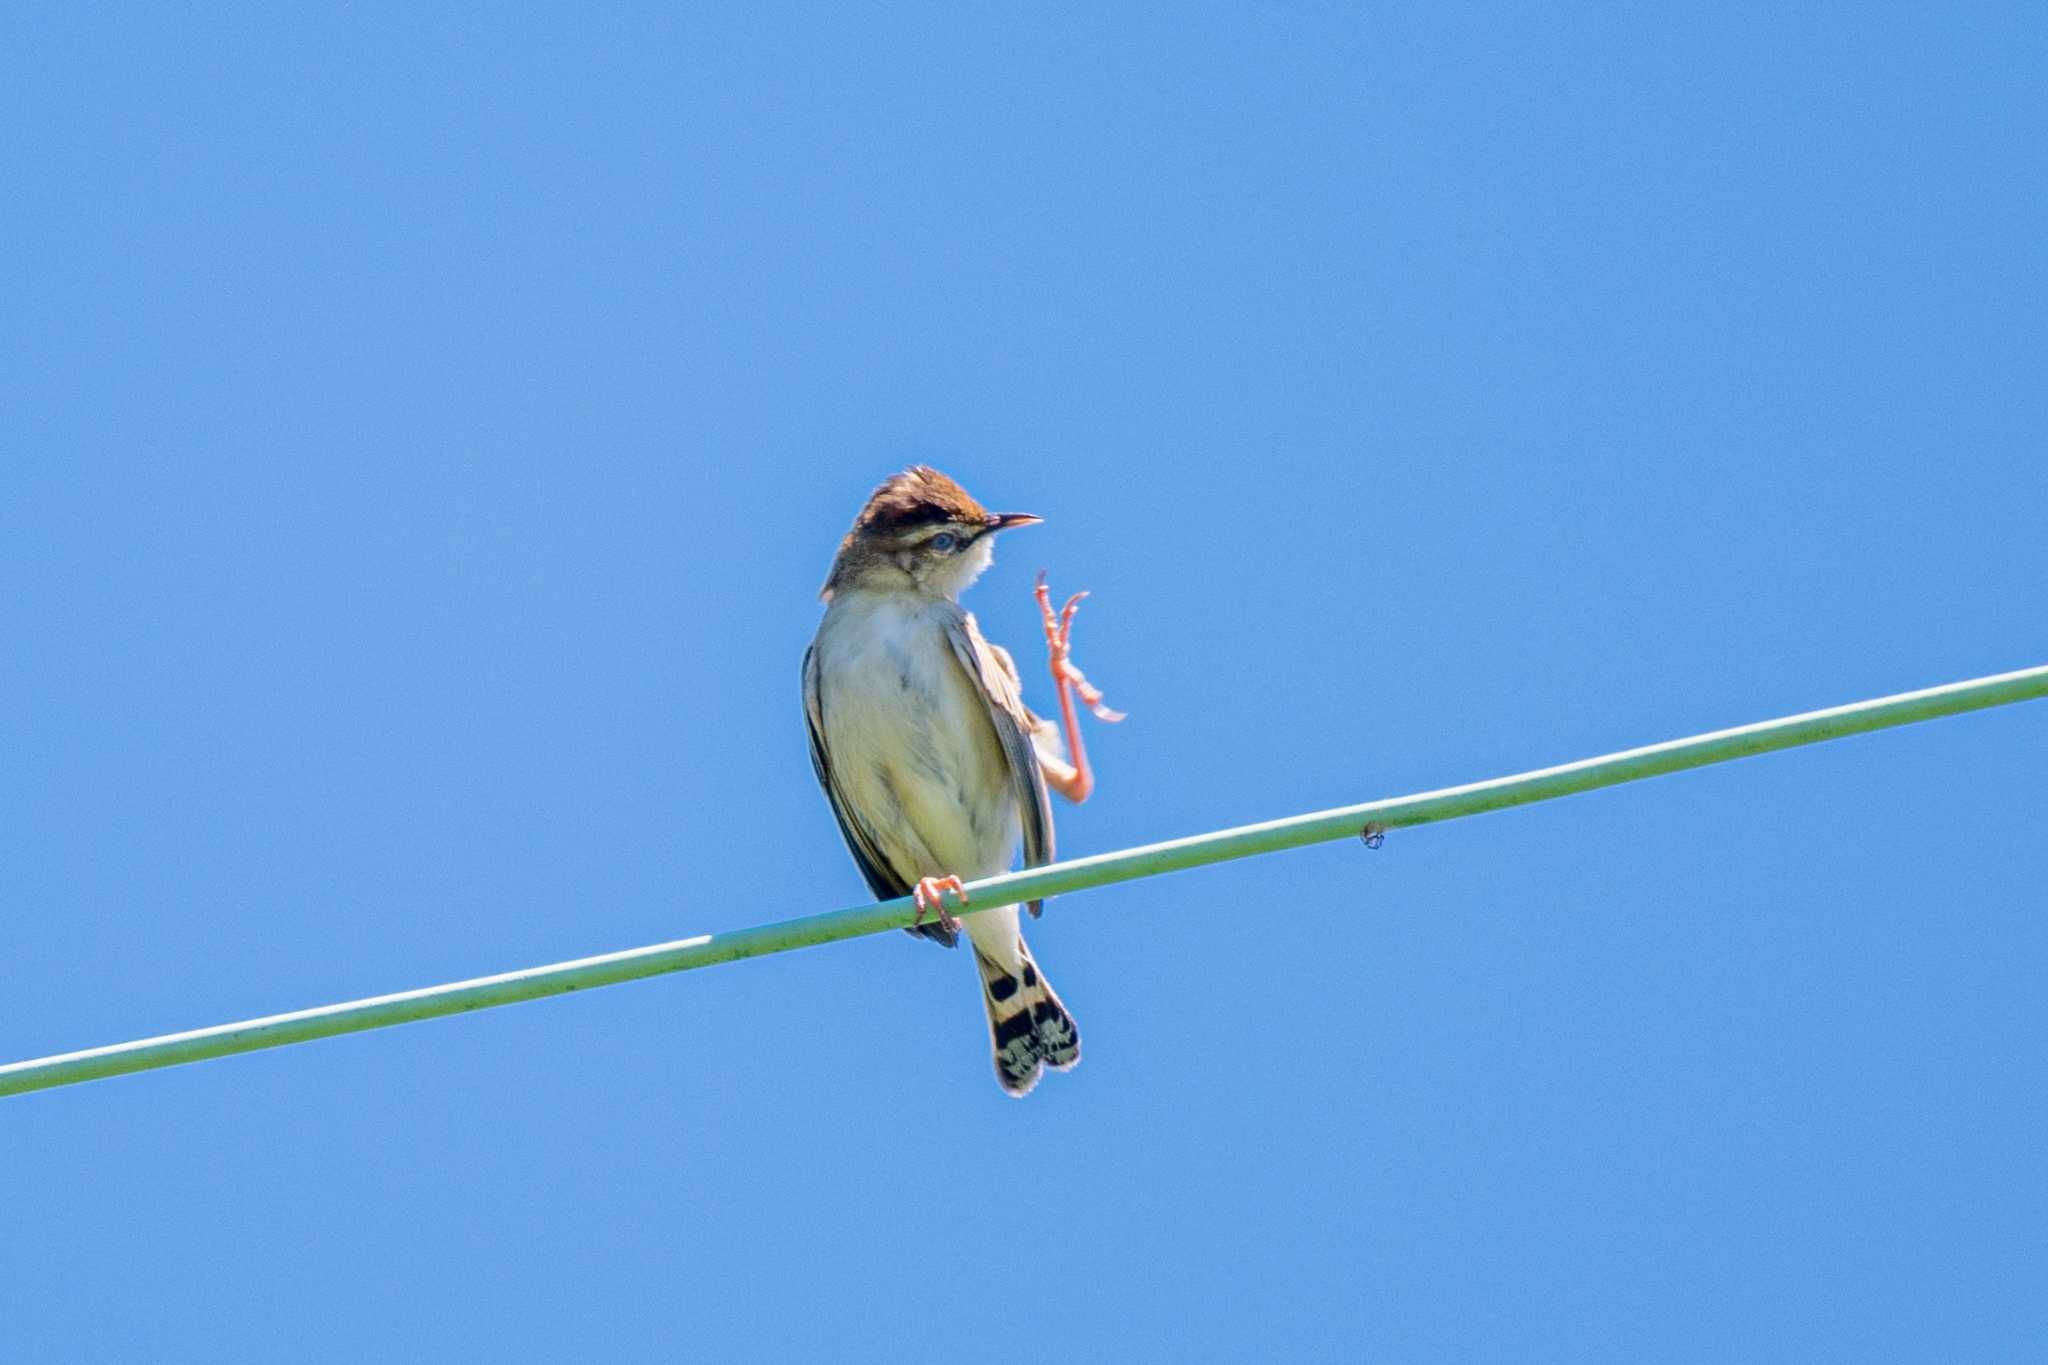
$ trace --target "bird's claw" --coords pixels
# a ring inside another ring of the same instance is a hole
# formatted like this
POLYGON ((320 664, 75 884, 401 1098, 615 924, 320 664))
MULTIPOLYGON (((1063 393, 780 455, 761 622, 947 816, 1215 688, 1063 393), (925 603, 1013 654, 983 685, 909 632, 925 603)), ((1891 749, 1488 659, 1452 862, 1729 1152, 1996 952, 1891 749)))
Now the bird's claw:
POLYGON ((924 877, 917 882, 912 893, 916 908, 913 926, 922 925, 928 915, 934 915, 941 928, 956 935, 960 929, 959 921, 946 907, 943 893, 950 890, 957 896, 960 906, 967 907, 969 901, 964 885, 957 875, 942 877, 924 877))
POLYGON ((1053 610, 1045 573, 1042 569, 1037 577, 1034 593, 1040 609, 1050 657, 1050 666, 1057 682, 1073 687, 1076 693, 1098 719, 1108 722, 1122 721, 1125 714, 1105 706, 1103 693, 1089 682, 1081 671, 1071 660, 1071 630, 1080 602, 1089 595, 1085 590, 1071 595, 1057 613, 1053 610))

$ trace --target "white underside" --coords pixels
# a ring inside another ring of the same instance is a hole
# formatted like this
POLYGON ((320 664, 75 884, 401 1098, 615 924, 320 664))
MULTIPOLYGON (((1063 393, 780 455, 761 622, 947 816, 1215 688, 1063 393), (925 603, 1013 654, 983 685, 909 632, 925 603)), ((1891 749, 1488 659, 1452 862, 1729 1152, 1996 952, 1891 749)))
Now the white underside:
MULTIPOLYGON (((1021 835, 1010 773, 981 692, 959 664, 945 635, 946 623, 960 612, 955 603, 918 594, 849 592, 834 597, 815 638, 825 741, 835 781, 892 869, 912 884, 922 877, 956 875, 967 881, 1009 870, 1021 835)), ((1018 911, 1011 907, 965 917, 963 924, 978 949, 1008 969, 1017 968, 1018 911)))

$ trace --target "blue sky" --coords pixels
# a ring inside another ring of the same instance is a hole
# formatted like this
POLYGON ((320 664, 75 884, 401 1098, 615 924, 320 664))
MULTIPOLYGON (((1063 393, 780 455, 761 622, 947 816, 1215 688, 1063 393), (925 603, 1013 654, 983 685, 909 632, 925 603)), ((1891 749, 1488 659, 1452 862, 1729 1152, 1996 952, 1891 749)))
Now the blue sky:
MULTIPOLYGON (((2048 178, 2039 8, 1833 6, 1787 14, 1463 7, 942 5, 446 11, 360 3, 346 8, 16 6, 0 16, 0 755, 0 1055, 21 1058, 829 909, 863 894, 808 768, 796 684, 830 550, 873 483, 913 459, 941 464, 992 505, 1041 513, 969 599, 992 636, 1032 653, 1031 574, 1090 590, 1077 657, 1131 719, 1093 732, 1101 792, 1059 817, 1075 855, 1514 770, 2045 660, 2048 178)), ((1054 902, 1032 939, 1086 1034, 1086 1063, 1016 1104, 993 1085, 970 963, 896 934, 622 988, 5 1102, 7 1337, 23 1359, 668 1359, 2037 1358, 2048 1326, 2045 709, 1978 715, 1353 845, 1187 873, 1054 902)))

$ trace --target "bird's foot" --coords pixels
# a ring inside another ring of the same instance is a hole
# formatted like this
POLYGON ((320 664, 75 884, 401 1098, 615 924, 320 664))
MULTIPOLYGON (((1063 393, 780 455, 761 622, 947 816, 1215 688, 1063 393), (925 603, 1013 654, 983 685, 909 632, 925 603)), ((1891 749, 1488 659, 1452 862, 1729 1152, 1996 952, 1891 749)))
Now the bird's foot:
POLYGON ((1045 573, 1040 571, 1034 591, 1040 610, 1050 658, 1051 671, 1062 689, 1070 685, 1097 718, 1106 722, 1122 721, 1125 715, 1106 706, 1101 691, 1090 684, 1078 667, 1071 662, 1071 629, 1080 603, 1088 594, 1084 591, 1073 594, 1056 614, 1052 606, 1045 573))
POLYGON ((916 912, 912 926, 921 925, 928 915, 934 915, 939 925, 948 932, 956 934, 960 931, 959 920, 946 908, 943 893, 950 890, 957 896, 960 906, 966 907, 969 902, 964 885, 957 875, 941 877, 926 877, 919 880, 913 889, 916 912))

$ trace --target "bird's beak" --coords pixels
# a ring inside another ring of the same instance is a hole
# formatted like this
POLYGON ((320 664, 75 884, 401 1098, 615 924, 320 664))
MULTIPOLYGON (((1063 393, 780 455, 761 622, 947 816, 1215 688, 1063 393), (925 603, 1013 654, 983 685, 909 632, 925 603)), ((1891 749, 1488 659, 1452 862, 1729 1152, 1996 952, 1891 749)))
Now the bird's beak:
POLYGON ((1011 513, 1013 514, 997 514, 989 526, 990 531, 998 531, 1039 524, 1044 520, 1040 517, 1032 514, 1011 513))

